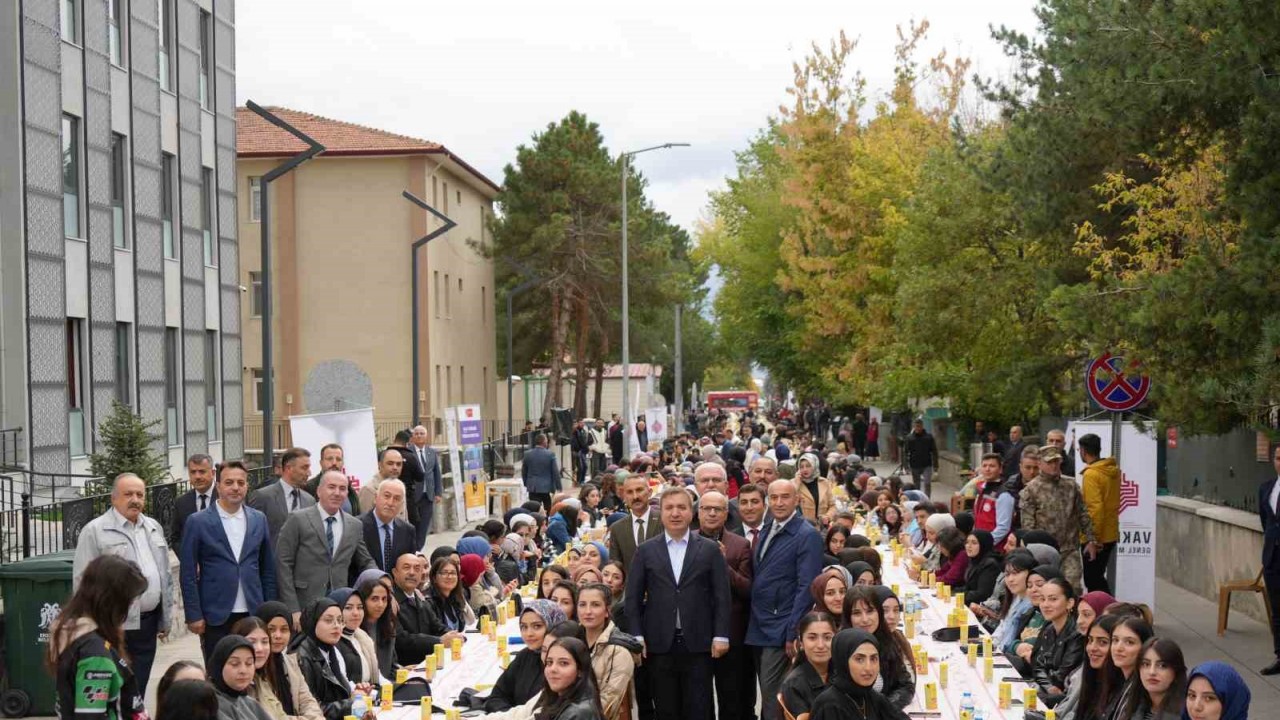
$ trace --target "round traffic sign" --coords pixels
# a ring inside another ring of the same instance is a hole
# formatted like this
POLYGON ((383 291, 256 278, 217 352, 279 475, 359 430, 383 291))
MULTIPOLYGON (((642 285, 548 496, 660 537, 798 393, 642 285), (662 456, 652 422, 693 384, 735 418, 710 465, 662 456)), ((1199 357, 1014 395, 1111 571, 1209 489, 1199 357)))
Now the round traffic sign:
POLYGON ((1129 411, 1143 404, 1149 392, 1151 383, 1149 377, 1138 372, 1136 363, 1126 363, 1123 358, 1106 353, 1090 362, 1087 369, 1086 388, 1091 398, 1104 410, 1119 412, 1129 411))

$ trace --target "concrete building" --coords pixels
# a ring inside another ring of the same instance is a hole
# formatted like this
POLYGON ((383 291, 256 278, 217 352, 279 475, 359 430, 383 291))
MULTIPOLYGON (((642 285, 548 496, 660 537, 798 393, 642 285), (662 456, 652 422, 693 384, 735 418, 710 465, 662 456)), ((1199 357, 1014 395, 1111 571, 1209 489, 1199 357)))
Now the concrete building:
MULTIPOLYGON (((435 433, 432 441, 444 441, 439 428, 445 406, 480 403, 485 420, 494 419, 495 335, 493 266, 471 244, 488 240, 487 225, 499 187, 442 145, 284 108, 269 109, 326 147, 325 153, 269 184, 272 260, 272 302, 276 448, 288 447, 288 416, 374 406, 379 440, 390 440, 396 430, 409 426, 416 412, 435 433), (413 398, 412 243, 443 224, 401 196, 408 189, 458 224, 419 251, 420 393, 413 398)), ((260 177, 306 146, 248 109, 239 110, 238 182, 240 236, 246 240, 240 259, 240 283, 249 290, 241 311, 244 334, 243 384, 248 448, 261 449, 261 326, 260 177)))
POLYGON ((235 183, 234 0, 19 0, 0 7, 0 324, 0 426, 22 429, 18 461, 44 473, 86 472, 87 454, 101 448, 97 426, 116 399, 161 424, 154 446, 168 454, 173 474, 183 478, 186 454, 208 451, 216 459, 241 456, 240 319, 235 183))
MULTIPOLYGON (((519 432, 526 421, 537 423, 549 388, 548 369, 535 367, 533 373, 519 378, 512 386, 513 432, 519 432)), ((633 414, 646 409, 665 406, 667 402, 658 389, 664 366, 645 363, 632 363, 629 367, 630 380, 629 397, 633 414)), ((607 420, 615 413, 622 414, 622 365, 605 365, 601 385, 601 416, 607 420)), ((498 400, 497 417, 502 423, 501 429, 505 430, 507 413, 507 387, 505 379, 500 374, 495 389, 498 400)), ((566 407, 571 406, 574 395, 576 379, 571 375, 562 378, 562 396, 566 407)), ((595 380, 593 376, 587 379, 586 403, 588 416, 595 410, 595 380)))

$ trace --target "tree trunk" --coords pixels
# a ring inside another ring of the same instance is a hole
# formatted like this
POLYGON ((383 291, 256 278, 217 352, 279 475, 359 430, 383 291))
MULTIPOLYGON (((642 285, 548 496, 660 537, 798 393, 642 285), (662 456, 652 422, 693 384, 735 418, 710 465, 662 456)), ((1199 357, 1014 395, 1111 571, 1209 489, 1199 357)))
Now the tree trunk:
POLYGON ((587 372, 588 362, 588 347, 590 336, 590 328, 587 298, 583 296, 578 298, 576 310, 578 326, 576 342, 574 401, 573 405, 575 417, 580 419, 586 416, 586 401, 588 376, 587 372))
POLYGON ((551 306, 552 318, 551 358, 548 379, 548 385, 541 416, 543 420, 549 423, 551 419, 551 408, 562 407, 562 379, 569 315, 569 302, 563 289, 557 288, 552 291, 552 301, 551 306))
POLYGON ((594 384, 594 406, 593 411, 594 417, 602 419, 602 398, 604 375, 605 360, 608 350, 608 336, 603 333, 597 349, 597 353, 593 364, 595 369, 594 384))

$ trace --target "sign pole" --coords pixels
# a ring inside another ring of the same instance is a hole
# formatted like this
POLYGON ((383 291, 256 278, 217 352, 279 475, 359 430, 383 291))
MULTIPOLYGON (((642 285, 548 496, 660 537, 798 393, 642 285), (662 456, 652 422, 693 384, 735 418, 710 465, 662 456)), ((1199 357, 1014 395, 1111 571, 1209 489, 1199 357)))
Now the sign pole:
MULTIPOLYGON (((1121 436, 1123 423, 1122 418, 1123 412, 1112 412, 1112 427, 1111 448, 1112 456, 1118 467, 1120 467, 1121 457, 1121 436)), ((1117 565, 1118 553, 1114 551, 1108 559, 1107 577, 1111 579, 1113 595, 1118 581, 1117 565)), ((1081 468, 1081 480, 1083 471, 1081 468)))

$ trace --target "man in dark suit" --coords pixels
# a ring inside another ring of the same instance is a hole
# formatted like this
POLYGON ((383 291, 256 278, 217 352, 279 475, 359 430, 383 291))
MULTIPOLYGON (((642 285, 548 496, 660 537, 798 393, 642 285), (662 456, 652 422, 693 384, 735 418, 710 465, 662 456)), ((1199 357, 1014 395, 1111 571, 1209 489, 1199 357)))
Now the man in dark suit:
POLYGON ((305 488, 310 474, 310 452, 303 448, 296 447, 288 449, 283 455, 281 480, 271 482, 255 491, 249 498, 248 505, 264 514, 267 520, 273 547, 277 544, 280 531, 292 512, 313 507, 316 501, 305 488))
POLYGON ((522 461, 522 480, 530 499, 541 502, 546 512, 550 515, 552 495, 560 490, 560 471, 555 455, 548 448, 548 436, 540 433, 535 437, 535 447, 527 451, 522 461))
POLYGON ((431 652, 436 644, 450 644, 455 637, 464 637, 462 633, 448 630, 432 608, 431 604, 417 591, 422 579, 420 558, 414 554, 404 554, 397 559, 392 572, 393 586, 393 595, 399 607, 395 645, 397 662, 407 665, 417 665, 431 652))
POLYGON ((1276 657, 1274 662, 1260 672, 1264 675, 1280 675, 1280 445, 1273 450, 1273 464, 1277 477, 1260 486, 1258 507, 1263 531, 1262 570, 1271 612, 1271 630, 1273 638, 1273 646, 1276 657))
POLYGON ((612 421, 607 432, 607 439, 613 464, 618 465, 622 464, 623 447, 624 441, 623 435, 624 431, 624 426, 620 421, 619 417, 616 413, 612 415, 612 421))
POLYGON ((645 662, 657 717, 703 719, 711 716, 711 694, 706 691, 713 679, 712 660, 723 656, 730 648, 730 588, 726 561, 717 543, 692 532, 693 499, 684 488, 669 488, 660 495, 660 511, 664 533, 643 543, 636 551, 627 580, 624 606, 630 630, 644 645, 645 662))
POLYGON ((435 504, 442 501, 443 491, 442 475, 437 453, 428 443, 428 432, 424 425, 412 428, 409 444, 405 446, 404 461, 401 477, 406 487, 409 523, 414 526, 416 549, 421 550, 431 529, 435 504))
POLYGON ((341 510, 343 500, 347 497, 348 481, 342 470, 325 471, 317 491, 318 498, 316 507, 292 513, 281 530, 277 551, 277 571, 280 588, 280 599, 293 613, 296 627, 302 609, 318 598, 338 588, 346 587, 358 573, 377 567, 363 542, 363 524, 341 510))
MULTIPOLYGON (((642 475, 629 475, 622 484, 621 495, 629 510, 626 518, 614 522, 609 528, 609 558, 622 562, 625 573, 629 574, 638 547, 646 540, 660 536, 662 527, 657 513, 650 510, 651 491, 647 479, 642 475)), ((649 674, 642 670, 634 675, 639 720, 652 720, 654 713, 653 697, 650 689, 649 674)))
POLYGON ((374 499, 372 508, 361 517, 364 543, 380 570, 389 573, 394 569, 396 559, 405 554, 412 554, 416 551, 414 528, 398 516, 405 503, 405 489, 402 482, 392 477, 381 481, 374 499))
MULTIPOLYGON (((319 484, 324 473, 330 470, 338 470, 346 474, 343 448, 338 443, 328 443, 321 448, 320 469, 318 473, 307 482, 307 492, 316 497, 319 484)), ((350 482, 352 476, 348 476, 348 495, 342 506, 342 511, 352 515, 359 515, 362 511, 358 501, 358 479, 354 482, 350 482)))
POLYGON ((823 559, 823 539, 797 510, 799 499, 797 486, 792 480, 780 479, 770 483, 768 490, 769 520, 756 542, 753 554, 754 570, 750 618, 745 642, 753 648, 762 697, 762 720, 780 720, 781 716, 777 696, 779 685, 789 665, 786 646, 792 641, 799 620, 813 603, 807 587, 821 570, 823 559))
POLYGON ((580 485, 586 482, 588 475, 590 446, 592 440, 590 432, 586 428, 582 419, 577 419, 574 424, 570 434, 570 447, 574 460, 573 464, 575 483, 580 485))
POLYGON ((742 535, 729 531, 725 525, 730 506, 727 496, 712 489, 701 496, 698 504, 699 534, 716 543, 726 561, 731 592, 729 650, 721 657, 713 660, 719 718, 723 720, 753 720, 756 696, 756 684, 752 652, 744 643, 749 616, 753 574, 750 543, 742 535))
POLYGON ((241 461, 231 460, 223 463, 218 473, 218 498, 207 510, 193 514, 187 521, 180 556, 180 578, 185 616, 189 630, 200 636, 206 665, 217 642, 228 634, 231 626, 254 611, 263 602, 277 598, 276 568, 265 515, 243 504, 248 488, 248 471, 241 461))
POLYGON ((182 534, 188 517, 198 511, 206 510, 217 497, 214 481, 212 459, 209 455, 196 453, 190 456, 186 463, 190 489, 175 501, 174 527, 172 533, 172 547, 181 548, 182 534))
MULTIPOLYGON (((713 462, 703 462, 697 466, 694 472, 694 486, 700 498, 711 492, 717 492, 728 497, 728 479, 725 467, 713 462)), ((726 516, 718 526, 734 533, 741 533, 742 525, 742 519, 736 504, 729 503, 726 516)), ((695 518, 693 528, 700 529, 701 512, 695 518)))

